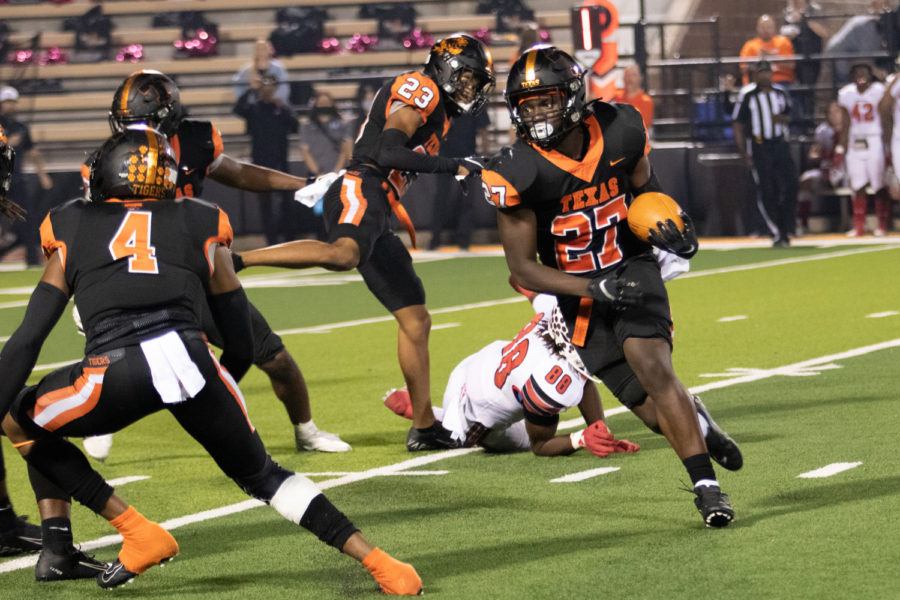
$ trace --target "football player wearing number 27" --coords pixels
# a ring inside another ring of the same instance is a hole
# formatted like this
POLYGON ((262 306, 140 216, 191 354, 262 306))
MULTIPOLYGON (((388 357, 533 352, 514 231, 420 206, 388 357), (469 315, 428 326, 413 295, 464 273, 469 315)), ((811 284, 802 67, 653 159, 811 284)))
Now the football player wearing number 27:
POLYGON ((626 213, 633 198, 647 192, 663 192, 648 159, 650 144, 639 113, 631 107, 596 101, 585 103, 583 70, 568 54, 552 46, 528 49, 511 67, 505 97, 519 139, 487 163, 481 175, 486 198, 498 208, 498 229, 511 274, 523 288, 557 295, 566 333, 586 371, 600 377, 622 399, 635 389, 635 407, 649 395, 656 404, 660 428, 686 469, 693 484, 694 501, 707 527, 725 527, 735 518, 727 495, 722 492, 694 411, 691 394, 678 379, 672 366, 672 325, 669 302, 652 245, 688 259, 697 252, 697 240, 690 218, 682 212, 682 228, 670 219, 659 222, 645 242, 630 231, 626 213))
POLYGON ((463 177, 481 170, 479 161, 438 156, 440 144, 454 116, 473 113, 483 106, 494 81, 491 55, 479 40, 459 33, 439 41, 431 49, 422 71, 405 72, 384 85, 377 93, 354 146, 352 158, 345 173, 332 184, 324 196, 324 216, 329 241, 300 240, 234 255, 236 268, 261 265, 303 268, 317 266, 339 271, 358 269, 369 289, 398 322, 398 358, 413 406, 413 425, 406 439, 409 451, 442 449, 456 446, 448 431, 435 419, 431 406, 428 340, 431 320, 425 305, 425 290, 412 265, 411 256, 402 241, 389 227, 392 211, 406 228, 415 247, 415 230, 400 200, 415 172, 450 173, 463 177))

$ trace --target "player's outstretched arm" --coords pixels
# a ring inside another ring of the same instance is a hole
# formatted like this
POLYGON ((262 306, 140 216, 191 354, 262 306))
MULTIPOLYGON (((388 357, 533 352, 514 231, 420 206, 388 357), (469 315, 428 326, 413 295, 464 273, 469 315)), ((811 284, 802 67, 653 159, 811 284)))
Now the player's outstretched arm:
POLYGON ((574 453, 577 448, 573 444, 569 435, 556 435, 557 429, 557 424, 547 425, 538 425, 526 420, 526 429, 531 445, 531 449, 534 455, 539 456, 553 456, 568 455, 574 453))
POLYGON ((297 190, 307 185, 306 177, 299 177, 273 169, 237 160, 223 154, 219 163, 209 174, 210 178, 224 185, 252 192, 261 192, 279 190, 297 190))
POLYGON ((217 245, 214 257, 214 271, 209 283, 209 303, 214 320, 223 338, 223 352, 220 362, 229 372, 235 380, 239 381, 252 364, 253 354, 253 343, 248 300, 233 267, 230 251, 222 245, 217 245))
POLYGON ((32 294, 21 324, 6 343, 0 353, 0 415, 5 414, 18 393, 24 386, 36 362, 42 346, 47 337, 67 306, 69 293, 58 250, 51 255, 42 277, 32 294))

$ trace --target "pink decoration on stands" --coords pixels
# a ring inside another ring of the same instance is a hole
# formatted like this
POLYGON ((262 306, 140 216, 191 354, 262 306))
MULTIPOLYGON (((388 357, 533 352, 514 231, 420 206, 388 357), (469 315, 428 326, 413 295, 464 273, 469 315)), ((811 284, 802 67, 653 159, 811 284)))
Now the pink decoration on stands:
POLYGON ((198 29, 195 34, 194 38, 180 40, 176 40, 173 44, 176 49, 190 58, 215 56, 218 54, 217 49, 217 38, 212 35, 204 29, 198 29))
POLYGON ((116 60, 119 62, 129 62, 134 63, 142 61, 144 58, 142 46, 141 44, 130 44, 132 45, 125 46, 120 49, 116 56, 116 60))
POLYGON ((31 50, 17 50, 10 53, 8 57, 8 62, 11 64, 17 64, 21 65, 32 64, 35 62, 35 58, 31 50))
POLYGON ((491 34, 489 28, 481 28, 471 34, 474 38, 480 41, 488 47, 491 43, 491 34))
POLYGON ((341 44, 337 38, 332 37, 323 39, 320 41, 318 46, 317 51, 321 53, 328 54, 341 53, 342 51, 341 44))
POLYGON ((375 46, 378 42, 377 36, 372 36, 357 33, 353 35, 346 45, 347 51, 355 53, 363 53, 368 51, 375 46))
POLYGON ((408 49, 413 49, 430 48, 434 43, 434 39, 431 34, 424 32, 420 29, 416 28, 407 36, 402 41, 404 47, 408 49))
POLYGON ((540 30, 539 35, 540 43, 548 44, 552 42, 551 36, 549 30, 540 30))
POLYGON ((50 47, 40 59, 39 64, 43 65, 60 64, 64 64, 68 63, 68 55, 58 47, 50 47))

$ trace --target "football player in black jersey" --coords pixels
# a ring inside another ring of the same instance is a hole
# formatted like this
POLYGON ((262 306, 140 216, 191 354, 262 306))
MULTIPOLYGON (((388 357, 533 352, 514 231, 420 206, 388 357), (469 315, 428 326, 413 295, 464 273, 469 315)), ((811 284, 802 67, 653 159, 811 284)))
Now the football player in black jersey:
POLYGON ((329 242, 301 240, 235 255, 238 267, 264 265, 304 268, 317 266, 340 271, 357 268, 372 293, 398 321, 398 359, 413 405, 413 425, 406 439, 409 451, 439 449, 455 446, 447 430, 435 420, 431 407, 428 341, 431 320, 425 305, 425 292, 405 245, 389 226, 392 211, 408 231, 415 247, 415 232, 400 200, 415 172, 448 173, 464 176, 481 168, 477 161, 438 156, 439 146, 455 115, 477 111, 485 102, 494 80, 491 56, 482 43, 468 35, 455 34, 433 44, 423 70, 402 73, 379 89, 359 134, 346 173, 331 185, 324 197, 324 215, 329 242))
MULTIPOLYGON (((186 118, 178 87, 169 77, 158 71, 140 70, 127 77, 115 92, 109 115, 112 132, 121 131, 130 124, 146 123, 167 135, 179 161, 177 196, 200 196, 207 176, 222 184, 252 192, 275 190, 295 190, 306 185, 306 179, 261 166, 235 160, 223 152, 223 143, 218 130, 210 121, 186 118)), ((251 304, 251 317, 254 336, 254 362, 269 378, 274 392, 284 405, 294 429, 297 450, 312 450, 330 452, 351 451, 351 446, 335 435, 318 429, 312 419, 307 387, 302 373, 280 338, 271 328, 259 311, 251 304)), ((105 458, 111 438, 105 437, 85 439, 85 448, 96 458, 105 458)), ((208 310, 201 306, 204 326, 213 344, 221 347, 221 338, 216 331, 208 310)), ((89 166, 81 168, 86 183, 89 166)))
MULTIPOLYGON (((237 382, 253 362, 252 333, 247 298, 234 271, 228 247, 234 237, 226 214, 215 205, 195 198, 174 199, 178 162, 164 135, 143 125, 113 135, 99 151, 90 174, 90 199, 75 199, 52 210, 41 225, 42 244, 48 261, 44 273, 29 302, 22 322, 0 353, 0 414, 6 414, 2 428, 26 461, 47 479, 111 523, 124 538, 117 560, 96 575, 99 587, 114 588, 178 554, 178 543, 162 526, 147 519, 118 496, 67 438, 116 431, 164 408, 207 450, 220 468, 248 494, 272 506, 280 514, 366 566, 387 593, 414 595, 423 588, 414 568, 373 547, 308 478, 282 468, 271 459, 249 419, 237 382), (79 363, 56 370, 23 390, 44 342, 74 293, 86 333, 85 358, 79 363), (209 349, 195 306, 204 295, 225 343, 220 362, 209 349)), ((48 536, 39 562, 50 560, 55 543, 71 549, 71 541, 48 536)))
MULTIPOLYGON (((11 503, 6 483, 6 473, 2 451, 0 451, 0 556, 6 556, 18 553, 41 550, 41 528, 27 522, 16 514, 11 503)), ((12 219, 24 220, 24 213, 22 207, 8 199, 7 195, 12 177, 16 151, 7 142, 5 132, 0 125, 0 212, 12 219)))
MULTIPOLYGON (((708 527, 723 527, 732 521, 734 513, 727 496, 721 490, 697 419, 691 395, 675 375, 672 364, 671 318, 667 294, 650 244, 639 240, 627 226, 627 209, 633 197, 648 191, 662 191, 648 159, 649 142, 641 117, 633 107, 596 101, 585 105, 583 70, 568 54, 554 47, 538 47, 527 51, 512 65, 505 96, 519 139, 490 162, 481 174, 485 197, 498 208, 498 229, 513 278, 526 289, 557 294, 566 332, 564 341, 573 347, 573 360, 580 360, 588 371, 600 377, 629 409, 639 406, 649 394, 655 401, 660 428, 683 463, 694 485, 695 503, 708 527)), ((697 251, 697 240, 690 219, 683 214, 684 228, 680 231, 671 220, 659 224, 651 237, 654 245, 688 259, 697 251)))

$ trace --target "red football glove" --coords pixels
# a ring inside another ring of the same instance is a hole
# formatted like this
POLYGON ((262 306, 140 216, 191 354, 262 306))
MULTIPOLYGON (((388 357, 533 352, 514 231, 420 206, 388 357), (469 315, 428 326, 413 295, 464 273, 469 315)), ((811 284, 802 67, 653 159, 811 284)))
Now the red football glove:
POLYGON ((640 450, 640 446, 636 443, 633 443, 627 440, 616 439, 614 447, 614 453, 634 453, 640 450))
POLYGON ((607 457, 615 451, 615 446, 616 440, 602 421, 597 421, 585 429, 571 434, 572 444, 574 448, 584 447, 594 454, 601 457, 607 457))

